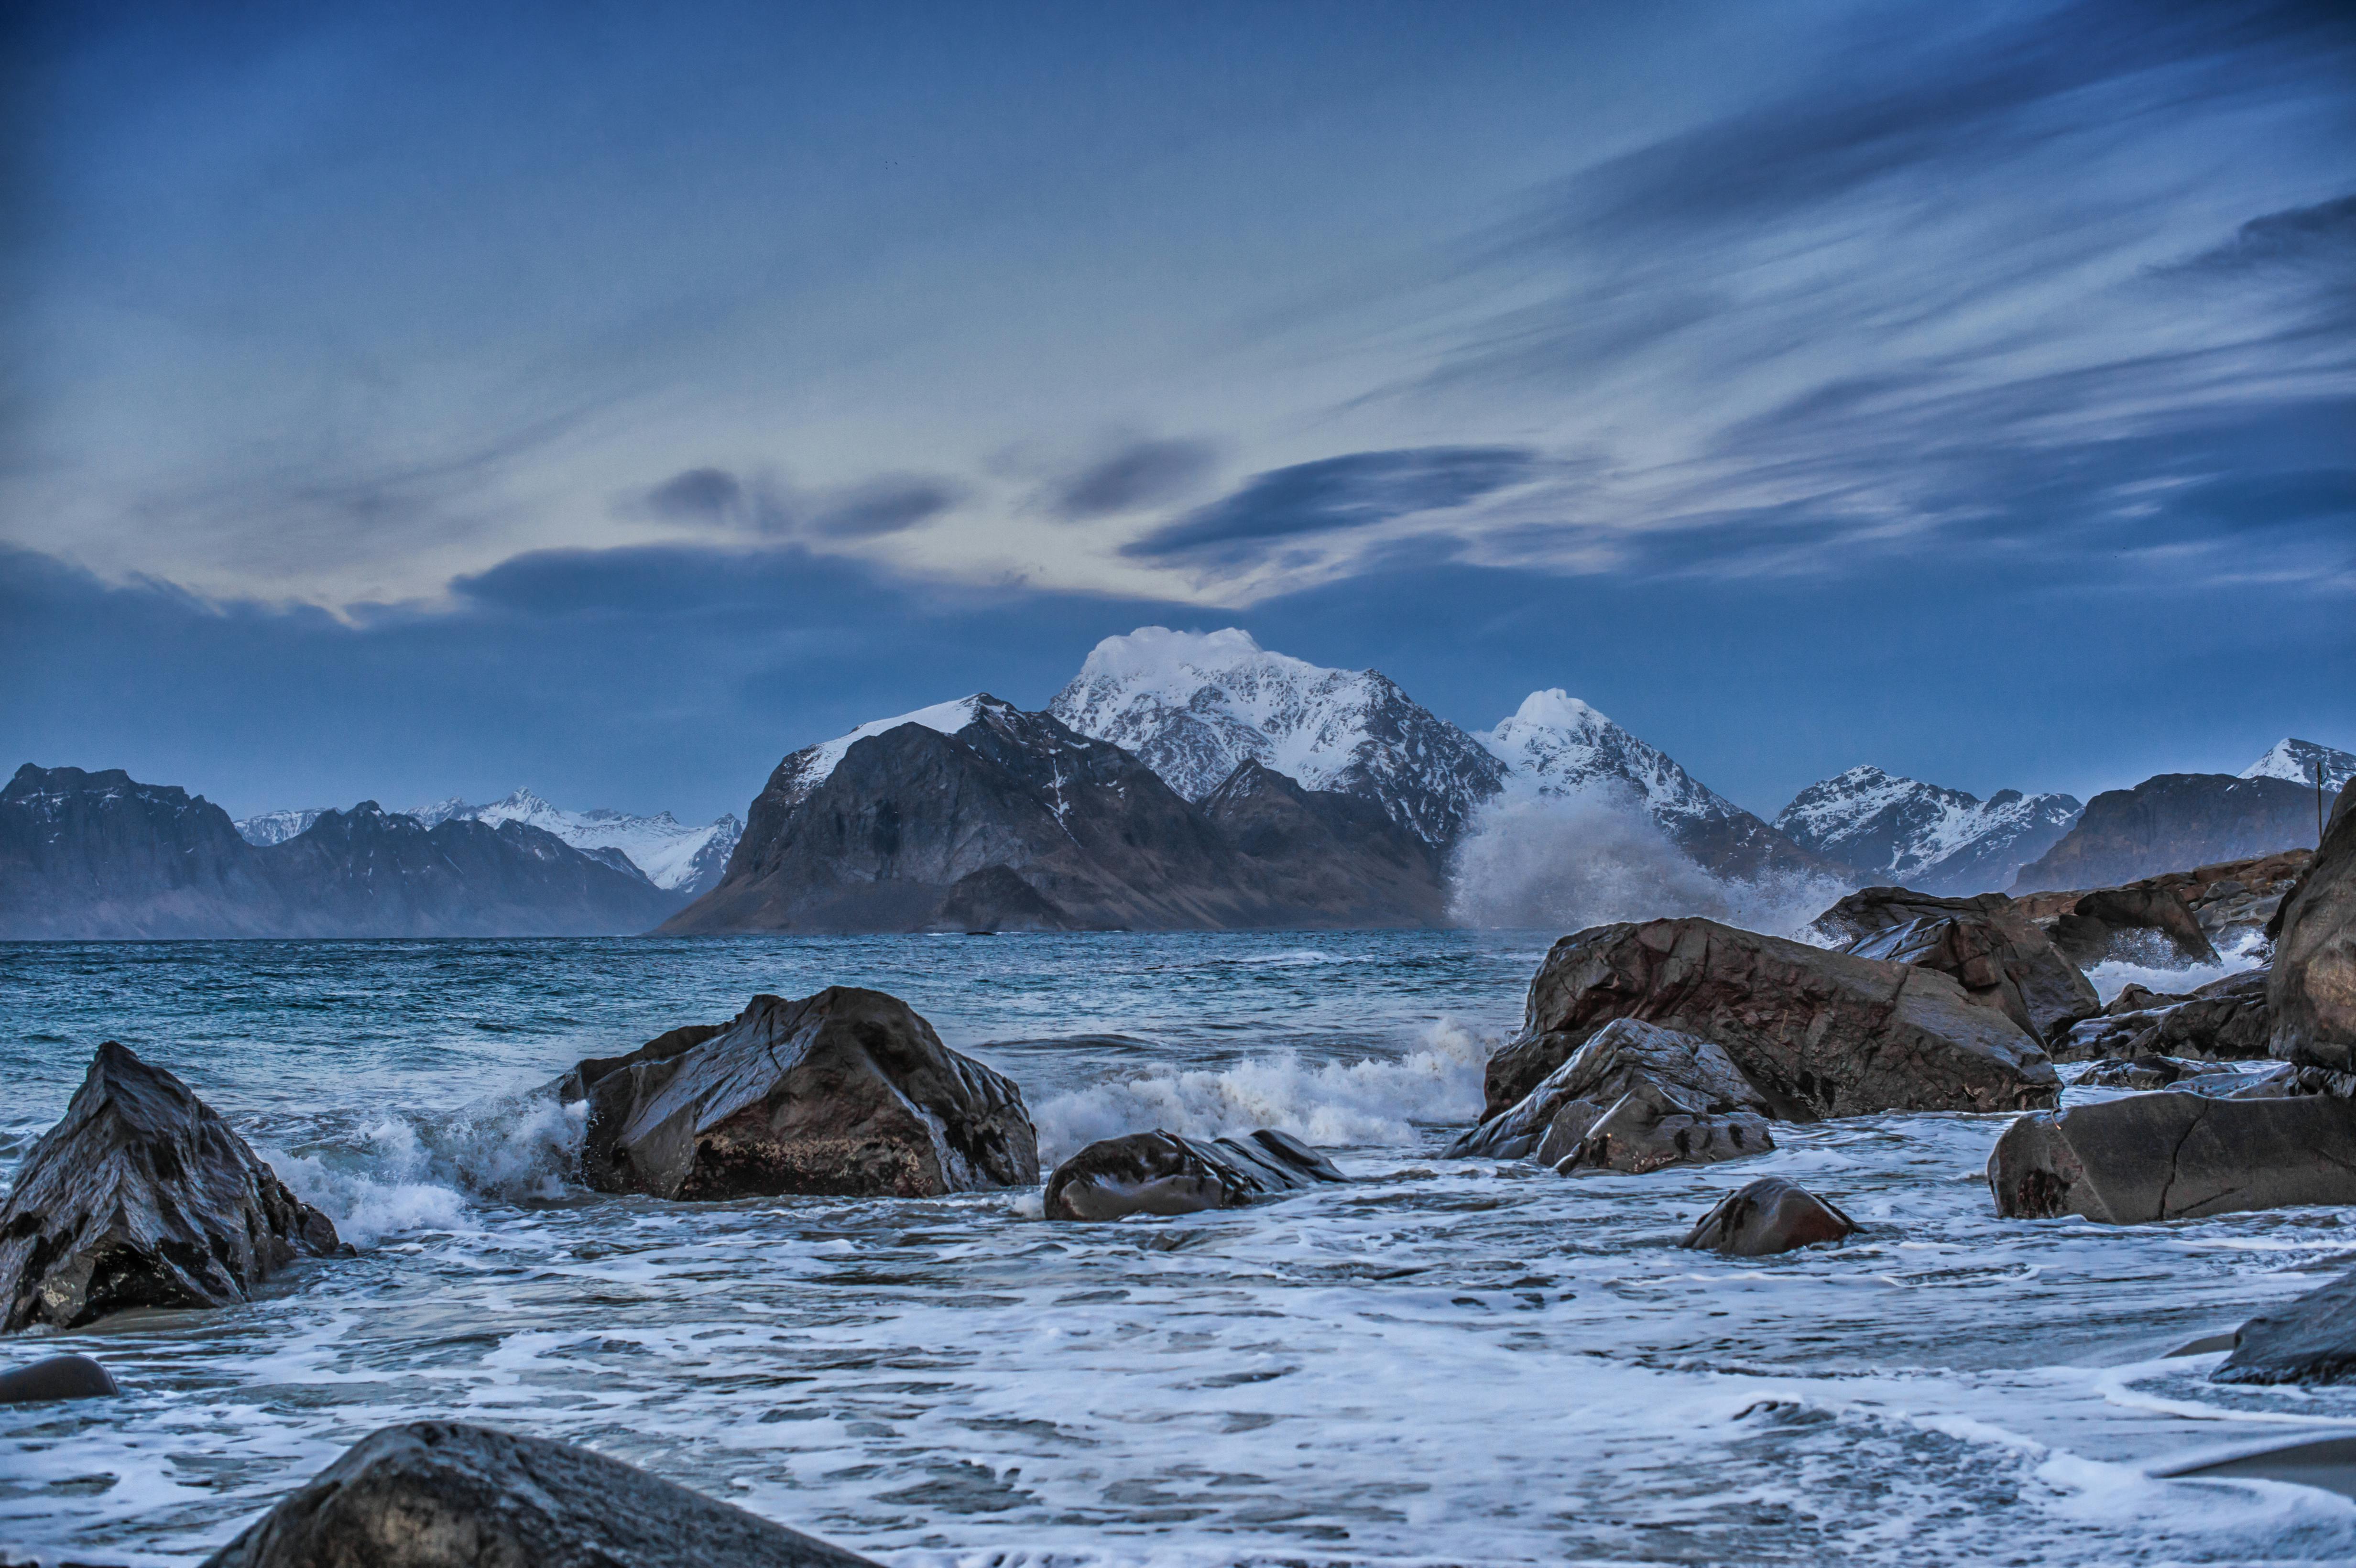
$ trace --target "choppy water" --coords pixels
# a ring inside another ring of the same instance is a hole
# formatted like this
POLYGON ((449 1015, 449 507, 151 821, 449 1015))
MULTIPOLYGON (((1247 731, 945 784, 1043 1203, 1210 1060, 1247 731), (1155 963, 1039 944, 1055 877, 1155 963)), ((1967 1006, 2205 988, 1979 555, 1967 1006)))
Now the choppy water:
POLYGON ((1622 1179, 1433 1157, 1478 1107, 1481 1061, 1515 1023, 1541 938, 1450 933, 465 943, 0 946, 0 1179, 63 1107, 98 1040, 114 1037, 185 1076, 362 1246, 358 1259, 296 1268, 252 1306, 0 1345, 0 1358, 83 1349, 111 1363, 129 1391, 120 1401, 0 1410, 0 1545, 19 1559, 189 1563, 370 1429, 407 1418, 450 1415, 584 1443, 893 1563, 2256 1563, 2356 1560, 2356 1503, 2280 1483, 2155 1480, 2147 1472, 2187 1457, 2356 1429, 2356 1392, 2218 1389, 2201 1381, 2216 1359, 2164 1353, 2314 1285, 2356 1253, 2350 1211, 2293 1211, 2131 1229, 1995 1220, 1981 1169, 2004 1117, 1892 1116, 1778 1130, 1779 1152, 1738 1165, 1622 1179), (761 1200, 699 1208, 587 1195, 562 1179, 567 1118, 468 1109, 684 1021, 725 1018, 756 989, 799 995, 833 981, 890 988, 1026 1089, 1053 1157, 1098 1135, 1157 1125, 1205 1132, 1276 1124, 1323 1144, 1359 1182, 1237 1212, 1090 1227, 1048 1224, 1033 1192, 927 1201, 761 1200), (1746 1262, 1686 1253, 1673 1243, 1723 1189, 1775 1172, 1837 1199, 1869 1228, 1842 1247, 1746 1262))

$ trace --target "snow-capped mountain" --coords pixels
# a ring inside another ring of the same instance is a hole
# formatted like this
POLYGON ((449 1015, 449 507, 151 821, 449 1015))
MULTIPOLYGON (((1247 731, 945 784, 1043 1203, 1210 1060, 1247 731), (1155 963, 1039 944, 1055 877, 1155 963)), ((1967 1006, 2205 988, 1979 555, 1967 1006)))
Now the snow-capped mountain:
POLYGON ((1964 895, 2008 888, 2021 867, 2036 860, 2066 834, 2084 808, 2075 797, 2062 794, 2026 795, 2008 788, 1984 801, 1966 793, 1891 774, 1867 764, 1807 786, 1777 816, 1773 826, 1801 846, 1876 880, 1935 894, 1964 895))
POLYGON ((1515 714, 1476 738, 1503 766, 1505 800, 1593 798, 1634 805, 1698 864, 1714 874, 1750 880, 1770 873, 1826 873, 1831 869, 1794 846, 1766 822, 1708 789, 1672 758, 1559 688, 1530 693, 1515 714))
POLYGON ((2323 785, 2327 793, 2336 793, 2345 788, 2351 777, 2356 777, 2356 753, 2294 738, 2285 738, 2238 775, 2244 779, 2276 778, 2313 786, 2319 761, 2323 770, 2323 785))
POLYGON ((853 743, 914 722, 942 734, 954 734, 973 721, 980 707, 986 702, 1012 710, 1010 706, 979 693, 890 718, 869 721, 830 741, 800 749, 783 759, 764 793, 775 795, 781 806, 796 805, 830 779, 853 743))
POLYGON ((273 810, 238 820, 232 826, 246 842, 258 847, 266 847, 284 842, 309 829, 324 813, 324 808, 273 810))
POLYGON ((742 832, 742 824, 731 814, 701 826, 682 825, 669 812, 644 817, 604 808, 576 813, 555 806, 522 787, 499 801, 471 805, 456 796, 408 813, 430 828, 448 820, 474 820, 495 826, 514 820, 541 829, 585 852, 619 851, 637 870, 659 888, 695 896, 717 884, 742 832))
POLYGON ((1147 627, 1098 643, 1077 675, 1050 703, 1048 711, 1073 731, 1132 751, 1181 795, 1196 804, 1207 798, 1247 759, 1286 775, 1310 789, 1341 791, 1374 800, 1396 821, 1432 844, 1451 839, 1473 808, 1503 787, 1504 767, 1473 737, 1412 701, 1396 684, 1377 672, 1331 669, 1261 648, 1249 635, 1235 627, 1202 635, 1147 627))

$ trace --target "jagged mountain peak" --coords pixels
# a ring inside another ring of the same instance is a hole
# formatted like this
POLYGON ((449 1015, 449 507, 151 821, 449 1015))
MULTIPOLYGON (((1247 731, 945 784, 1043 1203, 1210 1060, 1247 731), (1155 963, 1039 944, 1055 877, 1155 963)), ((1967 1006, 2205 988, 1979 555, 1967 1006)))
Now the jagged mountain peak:
POLYGON ((1637 738, 1586 702, 1556 687, 1532 692, 1512 716, 1476 738, 1507 768, 1505 786, 1507 795, 1557 797, 1601 792, 1627 797, 1666 827, 1681 819, 1717 820, 1746 814, 1701 784, 1665 752, 1637 738))
POLYGON ((1870 879, 1935 893, 1973 893, 2007 888, 2021 865, 2033 861, 2066 833, 2083 807, 2074 797, 2062 794, 2025 795, 2018 790, 2003 789, 1985 801, 1964 791, 1934 785, 1864 763, 1803 789, 1774 820, 1775 828, 1804 848, 1870 879))
POLYGON ((2356 773, 2356 753, 2287 736, 2239 774, 2244 779, 2276 778, 2312 786, 2316 781, 2318 765, 2321 766, 2324 789, 2329 794, 2344 789, 2356 773))
POLYGON ((1183 797, 1200 804, 1248 759, 1315 790, 1348 792, 1374 800, 1394 819, 1430 843, 1451 838, 1471 811, 1500 788, 1503 771, 1471 735, 1413 702, 1397 684, 1377 671, 1333 669, 1266 649, 1239 627, 1196 634, 1151 625, 1098 643, 1073 680, 1052 700, 1047 710, 1075 731, 1131 750, 1183 797))

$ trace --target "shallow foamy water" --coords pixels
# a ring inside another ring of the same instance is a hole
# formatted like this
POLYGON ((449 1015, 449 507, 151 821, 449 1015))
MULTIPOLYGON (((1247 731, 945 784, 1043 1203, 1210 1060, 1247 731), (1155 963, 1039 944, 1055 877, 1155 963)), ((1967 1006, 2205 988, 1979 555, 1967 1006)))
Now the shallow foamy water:
POLYGON ((1346 934, 687 942, 134 944, 0 948, 0 1177, 62 1108, 98 1040, 115 1037, 186 1076, 364 1247, 356 1260, 297 1268, 251 1306, 7 1343, 0 1356, 89 1350, 123 1379, 123 1400, 0 1411, 0 1541, 19 1557, 188 1563, 369 1430, 403 1418, 455 1416, 587 1444, 884 1560, 926 1563, 2259 1563, 2356 1558, 2356 1503, 2283 1484, 2152 1479, 2170 1461, 2356 1429, 2356 1392, 2215 1388, 2202 1381, 2216 1359, 2164 1353, 2319 1283, 2356 1252, 2349 1211, 2311 1209, 2132 1229, 1994 1220, 1981 1169, 2005 1117, 1890 1116, 1779 1131, 1774 1155, 1710 1169, 1564 1179, 1523 1165, 1434 1157, 1478 1106, 1481 1062, 1516 1021, 1540 936, 1346 934), (587 1195, 563 1179, 573 1119, 498 1098, 684 1020, 724 1018, 755 989, 801 995, 830 981, 884 986, 1025 1087, 1052 1158, 1093 1137, 1154 1125, 1205 1133, 1275 1124, 1325 1146, 1358 1182, 1232 1213, 1082 1227, 1039 1221, 1035 1192, 914 1202, 790 1200, 694 1207, 587 1195), (1740 1262, 1684 1253, 1676 1237, 1725 1189, 1772 1172, 1834 1197, 1868 1228, 1844 1247, 1740 1262))

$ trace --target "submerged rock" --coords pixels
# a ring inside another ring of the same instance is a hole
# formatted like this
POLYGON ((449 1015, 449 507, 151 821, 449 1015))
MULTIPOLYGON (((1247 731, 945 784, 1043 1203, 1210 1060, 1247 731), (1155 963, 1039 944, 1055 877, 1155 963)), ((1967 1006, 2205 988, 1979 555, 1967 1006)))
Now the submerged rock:
POLYGON ((1999 1216, 2042 1219, 2070 1213, 2105 1222, 2127 1223, 2299 1205, 2356 1203, 2356 1104, 2323 1094, 2282 1098, 2222 1098, 2162 1091, 2019 1118, 1998 1139, 1987 1171, 1999 1216))
POLYGON ((1766 1120, 1771 1106, 1719 1045, 1697 1036, 1622 1018, 1600 1029, 1562 1065, 1507 1111, 1459 1137, 1448 1151, 1450 1157, 1533 1157, 1563 1172, 1592 1168, 1635 1173, 1679 1163, 1706 1163, 1772 1149, 1766 1120))
POLYGON ((2356 1070, 2356 813, 2349 809, 2356 791, 2341 793, 2314 859, 2283 903, 2269 932, 2276 936, 2276 958, 2268 997, 2271 1012, 2271 1055, 2301 1065, 2342 1072, 2356 1070))
POLYGON ((2356 1373, 2356 1272, 2249 1319, 2233 1336, 2232 1354, 2211 1373, 2211 1381, 2230 1383, 2327 1383, 2343 1381, 2356 1373))
POLYGON ((923 1197, 952 1191, 1030 1184, 1038 1180, 1037 1138, 1018 1087, 1011 1080, 945 1046, 928 1023, 896 997, 872 990, 832 987, 805 999, 757 995, 732 1024, 672 1031, 627 1057, 584 1062, 564 1080, 589 1101, 583 1177, 599 1189, 692 1200, 794 1194, 923 1197))
POLYGON ((2266 1057, 2271 1030, 2267 970, 2260 969, 2224 976, 2181 997, 2144 993, 2149 1003, 2145 1008, 2116 1010, 2076 1023, 2054 1038, 2049 1050, 2057 1061, 2154 1055, 2203 1058, 2213 1061, 2253 1060, 2266 1057))
POLYGON ((1295 1138, 1274 1129, 1259 1129, 1243 1139, 1200 1140, 1163 1131, 1133 1134, 1092 1143, 1055 1168, 1045 1187, 1044 1215, 1050 1219, 1105 1221, 1137 1213, 1168 1215, 1243 1206, 1259 1198, 1347 1179, 1336 1168, 1295 1138))
POLYGON ((582 1447, 463 1424, 428 1421, 385 1428, 366 1437, 207 1560, 204 1568, 664 1568, 692 1563, 701 1568, 874 1568, 870 1561, 582 1447))
POLYGON ((1815 929, 1844 943, 1842 950, 1856 955, 1928 967, 1954 977, 1974 1001, 1997 1009, 2041 1041, 2058 1029, 2097 1013, 2102 1004, 2093 986, 2037 924, 2003 894, 1988 893, 1968 898, 1940 898, 1899 888, 1871 888, 1847 895, 1817 918, 1815 929))
POLYGON ((12 1331, 40 1324, 70 1328, 131 1307, 194 1308, 242 1303, 267 1276, 304 1255, 327 1256, 343 1250, 329 1219, 296 1198, 237 1135, 177 1078, 112 1041, 102 1045, 63 1118, 32 1147, 0 1211, 0 1330, 12 1331))
POLYGON ((1762 1256, 1842 1239, 1856 1231, 1855 1222, 1835 1205, 1781 1178, 1758 1179, 1721 1199, 1695 1226, 1680 1245, 1737 1256, 1762 1256))
POLYGON ((116 1381, 101 1363, 87 1356, 64 1354, 0 1373, 0 1405, 52 1402, 115 1395, 121 1392, 116 1381))
POLYGON ((1695 917, 1595 927, 1556 942, 1532 984, 1522 1033, 1487 1064, 1485 1121, 1515 1106, 1611 1020, 1630 1018, 1701 1037, 1717 1044, 1778 1118, 1795 1121, 1901 1109, 1991 1111, 2051 1105, 2059 1099, 2059 1080, 2039 1042, 1997 1009, 1975 1004, 1954 978, 1931 969, 1843 955, 1695 917))
POLYGON ((2101 1061, 2076 1080, 2078 1086, 2128 1089, 2145 1091, 2167 1087, 2189 1077, 2210 1072, 2209 1062, 2158 1055, 2143 1055, 2131 1058, 2101 1061))

